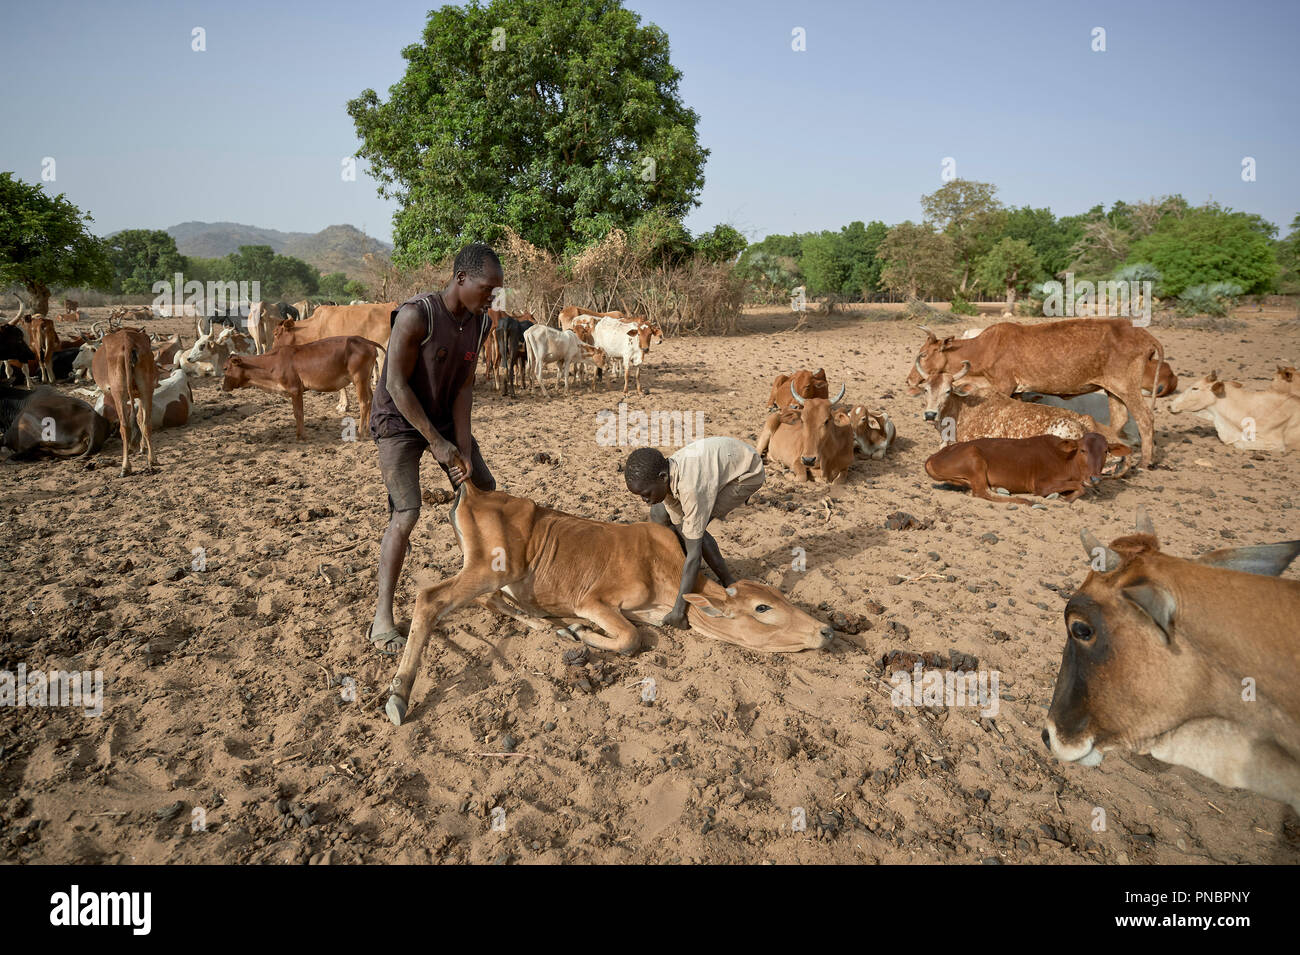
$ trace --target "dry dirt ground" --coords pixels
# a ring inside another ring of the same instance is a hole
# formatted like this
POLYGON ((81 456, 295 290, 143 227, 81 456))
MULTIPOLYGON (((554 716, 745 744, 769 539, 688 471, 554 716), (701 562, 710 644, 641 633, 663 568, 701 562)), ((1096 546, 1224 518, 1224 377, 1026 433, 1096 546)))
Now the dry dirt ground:
MULTIPOLYGON (((373 608, 375 560, 387 513, 372 443, 345 441, 328 395, 307 399, 308 442, 296 444, 288 402, 256 391, 221 394, 216 379, 201 380, 190 427, 157 435, 158 471, 119 478, 116 440, 89 465, 49 460, 1 465, 0 669, 103 671, 103 715, 60 707, 0 710, 0 859, 9 862, 876 862, 1143 863, 1300 861, 1300 821, 1283 805, 1144 758, 1110 755, 1098 769, 1057 764, 1039 740, 1065 637, 1061 608, 1088 571, 1078 532, 1088 526, 1105 542, 1128 531, 1144 503, 1167 550, 1188 557, 1219 546, 1300 538, 1299 456, 1240 452, 1218 442, 1208 421, 1158 408, 1157 433, 1165 467, 1137 471, 1074 504, 1000 506, 932 486, 921 465, 939 439, 901 385, 922 335, 909 323, 835 314, 793 333, 788 311, 749 312, 738 336, 672 339, 654 348, 636 408, 705 413, 705 432, 756 440, 772 376, 792 365, 823 366, 852 399, 888 409, 900 434, 886 461, 856 463, 844 488, 794 484, 774 466, 755 501, 712 530, 739 573, 781 586, 807 612, 860 619, 823 651, 765 656, 682 632, 643 628, 644 650, 631 658, 609 656, 470 608, 426 652, 406 725, 393 728, 381 709, 394 666, 361 638, 373 608), (879 662, 892 649, 966 653, 1000 675, 1000 710, 990 719, 975 709, 894 707, 879 662), (890 531, 886 516, 902 509, 933 527, 890 531)), ((629 448, 598 444, 597 411, 617 408, 617 391, 505 400, 479 384, 474 430, 502 489, 577 514, 613 521, 644 520, 645 506, 626 492, 618 469, 629 448)), ((1300 360, 1300 332, 1292 314, 1247 314, 1243 331, 1154 330, 1180 376, 1218 372, 1262 388, 1278 360, 1300 360)), ((417 578, 439 580, 461 565, 444 503, 427 503, 398 596, 399 615, 409 619, 417 578)), ((426 494, 442 499, 443 476, 426 460, 426 494)))

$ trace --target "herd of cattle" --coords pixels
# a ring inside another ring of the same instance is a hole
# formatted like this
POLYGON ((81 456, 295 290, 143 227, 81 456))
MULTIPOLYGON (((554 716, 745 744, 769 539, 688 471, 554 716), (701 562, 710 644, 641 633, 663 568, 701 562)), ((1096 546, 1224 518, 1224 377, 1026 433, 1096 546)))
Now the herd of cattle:
MULTIPOLYGON (((1300 583, 1278 577, 1300 552, 1300 542, 1218 550, 1191 561, 1164 555, 1144 514, 1133 534, 1103 546, 1083 532, 1093 570, 1066 607, 1067 642, 1043 739, 1059 758, 1095 766, 1107 750, 1136 750, 1289 803, 1300 813, 1300 654, 1294 636, 1300 613, 1300 583), (1243 705, 1242 680, 1254 686, 1250 704, 1243 705)), ((1102 479, 1127 474, 1136 456, 1122 431, 1132 418, 1144 465, 1156 464, 1154 409, 1157 398, 1212 422, 1221 441, 1235 448, 1286 451, 1300 446, 1300 376, 1282 366, 1268 391, 1252 391, 1212 374, 1182 389, 1154 335, 1124 319, 1087 318, 1028 325, 1004 322, 958 337, 939 338, 929 330, 906 376, 907 391, 924 402, 924 418, 939 430, 939 448, 924 464, 929 477, 997 503, 1025 494, 1076 500, 1102 479)), ((194 377, 220 376, 224 392, 250 386, 289 397, 302 441, 304 391, 338 393, 341 414, 353 385, 364 422, 396 303, 318 306, 262 302, 251 306, 246 329, 198 320, 196 341, 156 340, 135 324, 153 313, 123 308, 85 334, 61 340, 55 320, 21 314, 0 327, 0 358, 9 377, 25 376, 27 386, 0 392, 0 429, 12 454, 91 455, 118 426, 124 476, 137 444, 152 468, 152 431, 188 422, 194 377), (82 399, 44 385, 89 377, 97 387, 82 399)), ((593 524, 500 492, 479 491, 466 483, 450 513, 466 560, 460 575, 420 591, 405 654, 390 689, 387 713, 399 725, 405 715, 423 644, 440 620, 474 599, 538 627, 556 627, 597 647, 630 652, 638 645, 634 623, 660 619, 675 592, 681 557, 670 531, 650 525, 595 525, 609 545, 592 548, 593 524), (508 576, 471 558, 503 549, 511 556, 508 576), (600 592, 566 585, 569 580, 603 580, 600 592)), ((481 353, 493 389, 513 397, 517 382, 546 391, 545 368, 551 364, 567 392, 571 373, 597 381, 621 371, 624 389, 640 388, 640 369, 664 333, 652 319, 569 306, 550 324, 493 310, 481 353)), ((896 427, 885 410, 842 404, 844 385, 832 400, 825 370, 792 369, 774 380, 757 450, 799 480, 844 484, 856 455, 880 461, 895 443, 896 427)), ((811 649, 828 644, 828 629, 770 587, 748 580, 726 590, 701 577, 688 600, 691 627, 710 637, 766 652, 811 649)))

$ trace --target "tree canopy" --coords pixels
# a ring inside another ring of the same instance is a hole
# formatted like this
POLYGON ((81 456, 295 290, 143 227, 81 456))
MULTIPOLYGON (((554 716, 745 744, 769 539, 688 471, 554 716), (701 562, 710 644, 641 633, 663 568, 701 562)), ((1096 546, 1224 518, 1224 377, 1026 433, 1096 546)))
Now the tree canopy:
POLYGON ((508 227, 534 245, 556 253, 581 246, 619 227, 627 232, 652 208, 678 220, 697 204, 707 154, 696 135, 697 114, 684 105, 679 94, 680 72, 670 62, 668 36, 614 0, 493 0, 485 6, 445 7, 431 12, 421 41, 402 50, 407 69, 384 102, 369 88, 347 104, 362 143, 357 155, 367 160, 383 194, 402 204, 394 219, 395 260, 404 265, 440 260, 470 240, 493 241, 508 227))
POLYGON ((23 182, 10 173, 1 173, 0 178, 0 286, 19 282, 33 298, 32 309, 39 313, 47 313, 51 287, 86 286, 107 290, 112 280, 112 267, 103 242, 88 231, 87 225, 93 218, 69 202, 63 195, 51 196, 42 187, 23 182))

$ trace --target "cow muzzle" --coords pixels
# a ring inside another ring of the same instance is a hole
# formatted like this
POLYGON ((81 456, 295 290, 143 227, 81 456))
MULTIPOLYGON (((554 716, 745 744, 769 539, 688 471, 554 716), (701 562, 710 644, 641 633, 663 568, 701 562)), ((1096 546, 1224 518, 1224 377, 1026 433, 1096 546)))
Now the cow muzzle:
POLYGON ((802 464, 808 467, 812 467, 816 466, 818 458, 815 456, 807 456, 805 455, 800 458, 802 464))
POLYGON ((938 416, 937 412, 933 411, 924 411, 924 420, 931 422, 936 420, 938 416))

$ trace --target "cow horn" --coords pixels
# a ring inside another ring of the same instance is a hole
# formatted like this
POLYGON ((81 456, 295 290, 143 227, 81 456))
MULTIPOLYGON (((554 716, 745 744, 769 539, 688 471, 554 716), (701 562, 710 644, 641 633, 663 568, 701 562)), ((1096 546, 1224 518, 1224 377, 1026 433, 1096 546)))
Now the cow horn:
POLYGON ((795 401, 802 406, 804 403, 804 398, 796 392, 793 380, 790 383, 790 391, 795 401))
POLYGON ((16 324, 21 318, 25 309, 25 303, 21 297, 17 296, 19 303, 19 309, 13 319, 9 320, 8 324, 16 324))
POLYGON ((106 332, 96 330, 99 326, 105 323, 101 321, 93 322, 91 326, 91 333, 95 335, 101 342, 106 332))
POLYGON ((1139 504, 1137 510, 1135 525, 1137 533, 1155 537, 1155 531, 1153 523, 1146 510, 1145 505, 1139 504))
POLYGON ((841 388, 837 396, 831 402, 832 405, 836 404, 843 398, 846 391, 846 384, 842 383, 841 388))
POLYGON ((921 367, 920 360, 920 356, 918 355, 915 361, 915 368, 917 372, 923 379, 926 377, 925 373, 921 367))
POLYGON ((1098 550, 1103 551, 1105 556, 1103 572, 1111 572, 1118 568, 1122 562, 1121 558, 1117 552, 1101 544, 1088 530, 1084 529, 1079 533, 1089 561, 1094 559, 1098 550))
POLYGON ((970 361, 963 361, 962 366, 963 364, 962 370, 952 377, 952 381, 955 382, 965 377, 970 371, 970 361))

